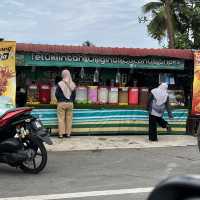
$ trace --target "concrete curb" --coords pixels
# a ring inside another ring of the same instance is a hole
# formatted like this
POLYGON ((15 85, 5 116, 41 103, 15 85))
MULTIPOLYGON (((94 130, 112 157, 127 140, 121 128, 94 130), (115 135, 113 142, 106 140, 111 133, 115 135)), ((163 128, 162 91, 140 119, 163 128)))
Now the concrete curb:
POLYGON ((67 138, 59 139, 56 137, 52 137, 53 143, 53 145, 46 145, 48 151, 69 151, 96 150, 117 149, 124 149, 145 148, 166 147, 190 146, 196 146, 197 142, 196 137, 185 135, 163 135, 158 137, 160 141, 156 142, 150 142, 147 137, 148 136, 72 136, 71 138, 67 138))

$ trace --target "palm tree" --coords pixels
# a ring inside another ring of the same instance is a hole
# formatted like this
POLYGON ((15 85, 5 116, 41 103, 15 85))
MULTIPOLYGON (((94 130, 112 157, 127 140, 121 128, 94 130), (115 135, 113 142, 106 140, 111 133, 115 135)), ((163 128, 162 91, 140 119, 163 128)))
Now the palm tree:
POLYGON ((169 48, 173 48, 175 47, 174 42, 175 29, 176 19, 175 14, 173 11, 173 7, 177 2, 181 2, 183 0, 159 0, 161 1, 154 2, 150 2, 144 5, 143 7, 143 11, 146 15, 146 13, 151 13, 152 15, 152 19, 148 25, 147 26, 149 34, 155 39, 157 39, 160 43, 167 34, 168 40, 168 44, 169 48))
POLYGON ((171 11, 172 0, 165 0, 165 5, 166 21, 167 31, 169 42, 169 48, 174 48, 175 45, 174 44, 175 40, 174 42, 174 29, 173 25, 172 18, 173 17, 171 11))

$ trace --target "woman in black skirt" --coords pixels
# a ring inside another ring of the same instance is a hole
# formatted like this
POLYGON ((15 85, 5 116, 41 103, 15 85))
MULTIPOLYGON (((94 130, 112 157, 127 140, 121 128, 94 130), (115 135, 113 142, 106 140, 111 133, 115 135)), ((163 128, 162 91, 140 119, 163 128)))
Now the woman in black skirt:
POLYGON ((163 128, 166 128, 169 133, 171 131, 171 127, 169 126, 168 122, 163 119, 163 115, 165 111, 166 110, 167 110, 169 118, 174 118, 170 109, 168 91, 167 93, 168 88, 168 84, 166 83, 162 83, 159 87, 152 89, 150 94, 148 103, 147 108, 149 112, 149 140, 152 141, 158 141, 157 134, 157 124, 163 128))

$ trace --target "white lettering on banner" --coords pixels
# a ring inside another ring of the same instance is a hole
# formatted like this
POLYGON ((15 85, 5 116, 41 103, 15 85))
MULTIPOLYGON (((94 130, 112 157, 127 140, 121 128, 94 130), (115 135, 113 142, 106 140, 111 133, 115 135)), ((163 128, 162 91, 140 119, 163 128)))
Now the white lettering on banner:
POLYGON ((90 63, 101 64, 103 65, 107 63, 108 64, 124 64, 132 66, 133 65, 155 65, 160 66, 165 65, 172 66, 181 65, 183 66, 184 64, 183 60, 173 59, 163 59, 157 58, 159 59, 153 58, 141 58, 127 57, 105 56, 85 55, 62 54, 52 53, 32 53, 31 59, 34 61, 46 61, 75 62, 81 62, 90 63))
POLYGON ((50 55, 45 55, 45 60, 46 60, 50 61, 50 55))

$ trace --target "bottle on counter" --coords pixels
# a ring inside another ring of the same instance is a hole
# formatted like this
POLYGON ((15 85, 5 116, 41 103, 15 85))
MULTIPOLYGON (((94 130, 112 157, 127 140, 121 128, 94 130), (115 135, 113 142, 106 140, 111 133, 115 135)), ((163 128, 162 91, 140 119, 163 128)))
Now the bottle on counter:
POLYGON ((120 85, 121 77, 121 75, 118 69, 118 72, 116 74, 116 78, 115 82, 117 87, 121 86, 120 85))
POLYGON ((84 68, 82 66, 80 73, 80 78, 83 79, 84 79, 85 73, 84 68))
POLYGON ((94 85, 98 85, 99 81, 99 72, 97 68, 95 69, 97 70, 95 70, 93 79, 94 85))

